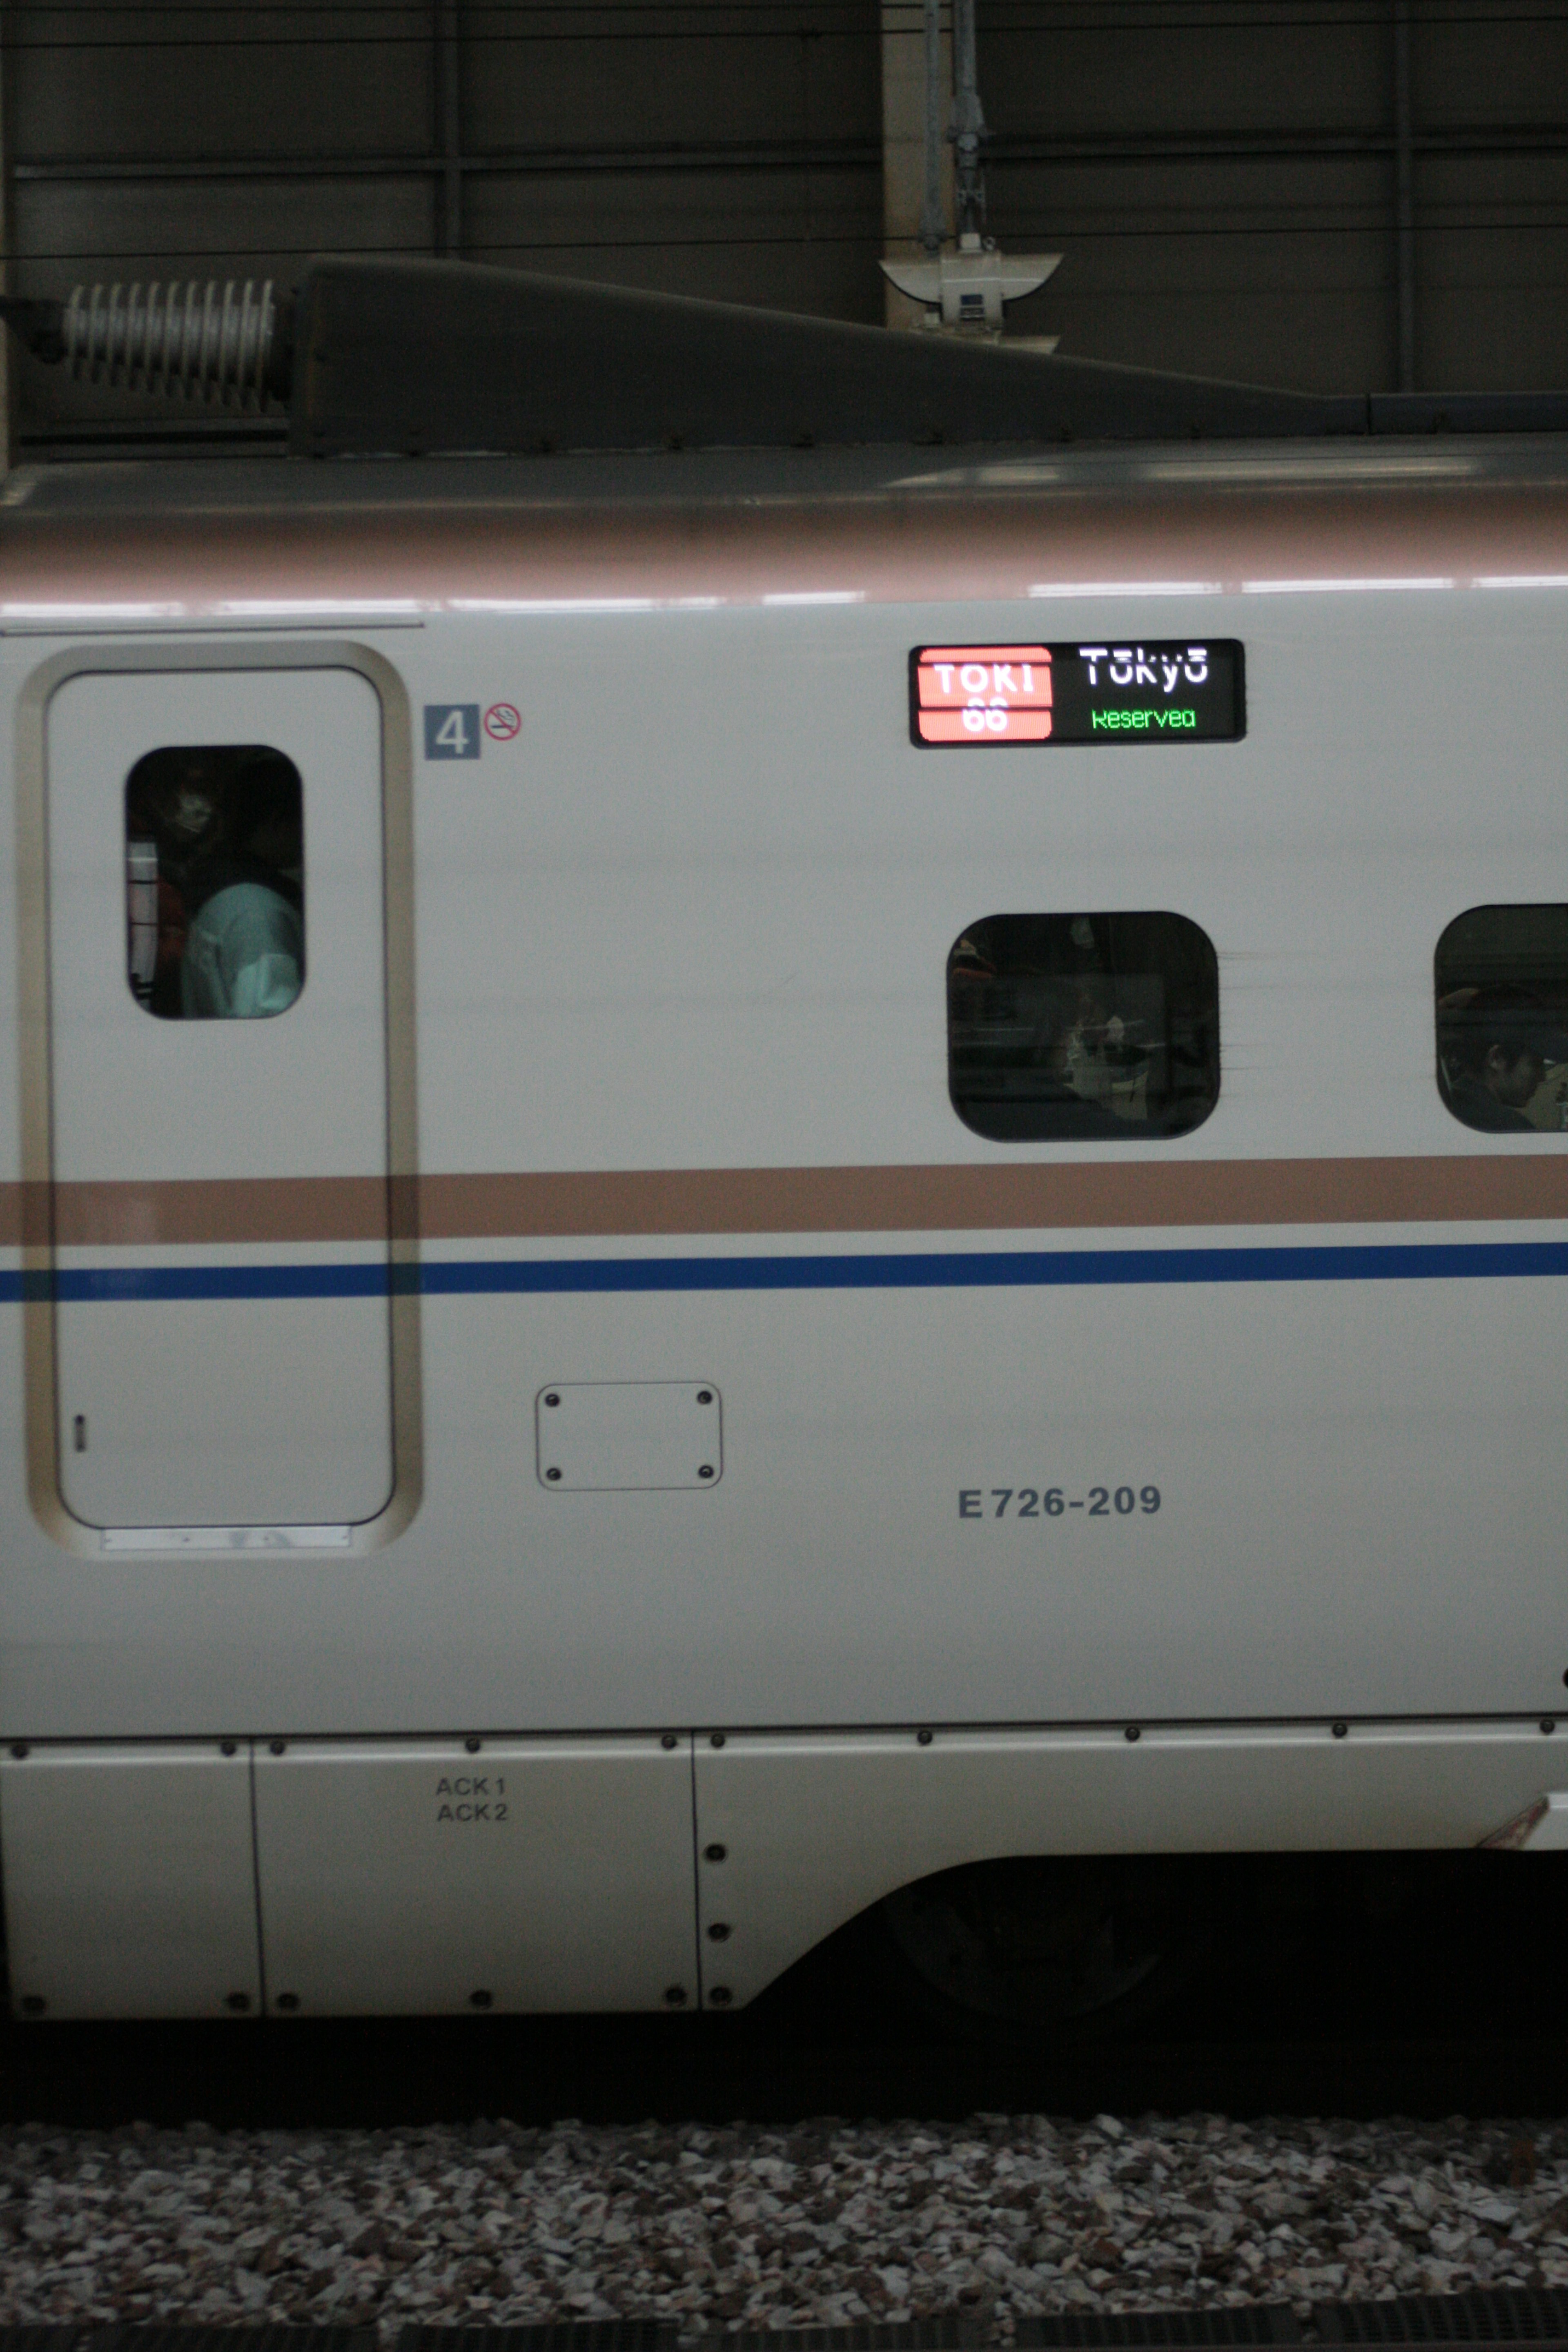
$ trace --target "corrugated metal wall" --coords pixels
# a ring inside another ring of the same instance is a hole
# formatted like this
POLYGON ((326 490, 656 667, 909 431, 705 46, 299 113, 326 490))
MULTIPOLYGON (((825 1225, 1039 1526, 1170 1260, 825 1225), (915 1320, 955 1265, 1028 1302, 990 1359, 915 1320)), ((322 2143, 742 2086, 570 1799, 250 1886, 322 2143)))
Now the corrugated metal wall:
MULTIPOLYGON (((868 320, 881 319, 881 21, 875 0, 586 0, 571 6, 432 0, 415 5, 44 5, 15 0, 5 16, 14 289, 58 293, 80 278, 294 276, 311 252, 443 253, 868 320)), ((1014 320, 1086 355, 1306 386, 1391 388, 1399 379, 1397 16, 1408 17, 1411 354, 1420 387, 1533 387, 1568 384, 1568 0, 981 0, 981 82, 992 127, 991 226, 1005 245, 1063 250, 1061 271, 1014 320)), ((27 363, 22 370, 17 424, 26 455, 127 413, 125 402, 27 363)), ((150 424, 184 432, 201 414, 138 402, 150 424)))
POLYGON ((1028 309, 1085 356, 1321 389, 1398 389, 1395 58, 1403 12, 1409 65, 1410 199, 1414 220, 1414 385, 1424 390, 1568 387, 1568 10, 1550 0, 1350 0, 1196 6, 1176 0, 1114 8, 1047 0, 996 0, 980 16, 982 88, 995 139, 990 225, 1004 244, 1062 249, 1063 268, 1028 309))

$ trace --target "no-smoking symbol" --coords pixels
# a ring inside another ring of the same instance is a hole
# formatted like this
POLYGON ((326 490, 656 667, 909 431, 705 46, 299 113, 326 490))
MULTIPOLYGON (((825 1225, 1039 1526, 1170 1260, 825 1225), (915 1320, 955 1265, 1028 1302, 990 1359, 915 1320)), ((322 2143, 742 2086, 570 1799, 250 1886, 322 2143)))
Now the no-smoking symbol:
POLYGON ((487 708, 483 715, 483 729, 489 737, 497 741, 508 741, 516 737, 521 730, 521 719, 520 710, 509 702, 501 701, 487 708))

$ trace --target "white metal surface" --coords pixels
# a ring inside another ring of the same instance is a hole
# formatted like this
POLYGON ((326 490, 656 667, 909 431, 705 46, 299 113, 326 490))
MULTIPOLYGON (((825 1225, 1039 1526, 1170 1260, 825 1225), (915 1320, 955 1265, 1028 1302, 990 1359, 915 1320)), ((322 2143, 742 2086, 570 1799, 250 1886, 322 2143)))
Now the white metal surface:
POLYGON ((257 1744, 258 1867, 269 2007, 308 2014, 663 2008, 673 1987, 695 2004, 689 1742, 648 1736, 545 1741, 489 1738, 473 1753, 462 1739, 377 1742, 257 1744))
MULTIPOLYGON (((48 719, 49 942, 54 1174, 57 1183, 384 1174, 387 1161, 379 706, 367 680, 347 670, 193 672, 71 677, 54 694, 48 719), (184 1021, 155 1019, 133 1000, 125 973, 125 783, 137 759, 161 746, 267 742, 293 760, 305 783, 306 982, 298 1002, 273 1020, 184 1021)), ((58 1247, 55 1262, 66 1276, 105 1268, 128 1294, 60 1297, 56 1308, 60 1490, 68 1509, 97 1527, 367 1520, 385 1504, 392 1482, 390 1354, 385 1297, 245 1296, 281 1254, 232 1246, 219 1254, 238 1296, 169 1297, 182 1253, 157 1245, 153 1226, 145 1248, 58 1247), (138 1296, 136 1285, 163 1279, 163 1295, 138 1296)), ((385 1242, 345 1253, 370 1271, 385 1260, 385 1242)))
POLYGON ((718 1483, 722 1472, 721 1399, 711 1383, 643 1381, 549 1384, 536 1399, 536 1436, 540 1481, 561 1491, 698 1488, 718 1483))
POLYGON ((0 1832, 4 1838, 6 1952, 13 2011, 55 2018, 200 2017, 256 2013, 260 1992, 251 1824, 248 1742, 205 1743, 32 1747, 24 1756, 0 1754, 0 1832))
MULTIPOLYGON (((126 1563, 57 1583, 47 1540, 20 1532, 43 1573, 15 1598, 6 1686, 52 1729, 191 1729, 214 1670, 257 1721, 351 1733, 472 1720, 562 1730, 643 1721, 832 1723, 1547 1710, 1561 1699, 1562 1548, 1531 1480, 1499 1488, 1499 1461, 1549 1459, 1557 1441, 1558 1282, 1545 1275, 1430 1280, 703 1286, 680 1272, 709 1258, 935 1257, 988 1251, 1120 1252, 1561 1239, 1561 1221, 1030 1226, 828 1231, 751 1229, 566 1229, 504 1199, 494 1220, 426 1223, 426 1261, 456 1276, 424 1300, 429 1487, 418 1520, 368 1571, 295 1559, 126 1563), (725 1397, 725 1475, 713 1493, 592 1494, 563 1511, 521 1425, 543 1385, 654 1382, 700 1366, 725 1397), (961 1522, 963 1491, 1123 1479, 1161 1487, 1157 1518, 961 1522), (601 1286, 594 1268, 650 1260, 645 1290, 601 1286), (1474 1566, 1503 1549, 1509 1606, 1474 1566)), ((1464 905, 1568 895, 1557 742, 1568 719, 1550 593, 1426 592, 1063 599, 1052 632, 1236 632, 1247 643, 1250 731, 1243 743, 942 760, 908 744, 909 645, 1039 633, 1036 605, 444 614, 392 641, 415 701, 510 699, 523 729, 470 762, 420 767, 416 785, 421 1161, 433 1179, 639 1178, 679 1211, 684 1169, 772 1181, 781 1214, 816 1171, 943 1172, 1093 1162, 1097 1147, 990 1145, 960 1125, 947 1096, 942 970, 963 925, 993 908, 1168 906, 1201 923, 1220 950, 1222 1094, 1205 1126, 1173 1143, 1118 1145, 1116 1171, 1301 1169, 1328 1183, 1346 1158, 1486 1169, 1563 1151, 1563 1138, 1478 1135, 1449 1118, 1433 1083, 1433 945, 1464 905), (1376 1055, 1338 1050, 1376 1006, 1376 1055), (1478 814, 1477 773, 1510 779, 1478 814)), ((324 1345, 293 1351, 268 1411, 331 1405, 324 1345)), ((214 1137, 210 1178, 255 1164, 240 1126, 214 1137)), ((210 1266, 266 1255, 237 1244, 182 1254, 210 1266)), ((110 1334, 133 1303, 85 1309, 110 1334)), ((269 1492, 259 1524, 294 1517, 269 1492)))
MULTIPOLYGON (((446 614, 391 642, 415 702, 510 700, 523 728, 469 763, 424 764, 416 780, 421 1162, 432 1180, 497 1181, 499 1213, 426 1221, 424 1339, 429 1482, 419 1518, 369 1570, 276 1553, 254 1563, 119 1560, 59 1580, 47 1538, 17 1538, 41 1573, 15 1592, 4 1674, 29 1727, 192 1730, 215 1671, 257 1722, 369 1734, 470 1719, 555 1730, 641 1722, 836 1723, 1547 1711, 1562 1698, 1562 1547, 1533 1481, 1499 1486, 1498 1463, 1549 1459, 1557 1443, 1558 1281, 1547 1275, 1375 1280, 701 1285, 706 1259, 932 1258, 962 1276, 964 1254, 1561 1240, 1563 1221, 943 1227, 945 1171, 1082 1167, 1097 1147, 990 1145, 960 1125, 947 1095, 942 971, 963 926, 990 909, 1171 907, 1202 925, 1220 950, 1222 1089, 1214 1116, 1182 1139, 1117 1146, 1117 1174, 1298 1169, 1327 1184, 1346 1158, 1487 1170, 1561 1153, 1563 1138, 1478 1135, 1449 1118, 1433 1083, 1432 949, 1463 906, 1568 894, 1558 752, 1568 701, 1550 593, 1429 592, 1064 599, 1051 631, 1238 633, 1247 644, 1250 730, 1243 743, 939 759, 908 743, 909 646, 1039 633, 1037 604, 446 614), (544 1383, 654 1383, 700 1366, 725 1397, 725 1476, 711 1494, 556 1496, 542 1485, 525 1420, 544 1383), (685 1169, 772 1183, 779 1217, 816 1171, 932 1171, 930 1225, 770 1230, 768 1203, 728 1230, 564 1228, 504 1191, 542 1172, 634 1177, 679 1212, 685 1169), (961 1521, 963 1491, 1122 1480, 1161 1487, 1156 1518, 961 1521), (643 1290, 598 1280, 623 1260, 650 1261, 643 1290), (1376 1006, 1376 1055, 1339 1050, 1376 1006), (1507 1607, 1475 1563, 1507 1557, 1507 1607), (1509 779, 1479 813, 1475 777, 1509 779)), ((326 1344, 293 1350, 268 1411, 330 1407, 326 1344)), ((255 1164, 239 1125, 214 1136, 208 1177, 255 1164)), ((183 1255, 218 1266, 251 1255, 235 1244, 183 1255)), ((83 1309, 110 1333, 133 1303, 83 1309)), ((259 1524, 294 1518, 269 1492, 259 1524)))
POLYGON ((1511 1833, 1488 1842, 1509 1849, 1541 1853, 1568 1850, 1568 1791, 1552 1791, 1542 1796, 1525 1815, 1509 1827, 1511 1833))
POLYGON ((1407 1848, 1479 1843, 1537 1789, 1551 1746, 1540 1724, 1324 1724, 1120 1729, 934 1732, 924 1745, 917 1733, 700 1737, 693 1748, 705 2000, 721 1985, 735 2004, 747 2001, 824 1937, 896 1888, 963 1862, 1024 1854, 1407 1848))

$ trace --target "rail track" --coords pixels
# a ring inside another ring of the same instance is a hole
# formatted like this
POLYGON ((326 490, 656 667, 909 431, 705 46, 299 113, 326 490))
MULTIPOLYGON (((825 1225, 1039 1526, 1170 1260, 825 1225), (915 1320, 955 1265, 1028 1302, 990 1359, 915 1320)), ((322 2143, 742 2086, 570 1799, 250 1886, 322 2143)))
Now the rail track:
MULTIPOLYGON (((1498 2352, 1564 2352, 1568 2345, 1568 2290, 1490 2289, 1444 2296, 1405 2296, 1372 2302, 1314 2305, 1308 2318, 1281 2304, 1021 2316, 1003 2337, 987 2322, 957 2317, 786 2330, 730 2329, 719 2338, 727 2352, 983 2352, 1003 2341, 1019 2352, 1270 2352, 1288 2347, 1480 2347, 1498 2352)), ((710 2332, 685 2334, 675 2326, 637 2320, 494 2326, 405 2326, 380 2333, 371 2326, 37 2325, 0 2327, 0 2352, 675 2352, 709 2342, 710 2332)))

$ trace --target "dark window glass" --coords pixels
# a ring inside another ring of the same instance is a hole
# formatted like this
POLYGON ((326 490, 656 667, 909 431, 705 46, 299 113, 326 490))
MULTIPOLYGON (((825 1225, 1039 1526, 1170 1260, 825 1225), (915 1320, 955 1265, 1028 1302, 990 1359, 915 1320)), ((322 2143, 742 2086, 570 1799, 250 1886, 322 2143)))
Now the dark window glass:
POLYGON ((145 754, 129 773, 125 792, 129 981, 133 994, 148 1012, 165 1019, 265 1018, 286 1012, 300 994, 305 976, 304 864, 301 779, 291 760, 265 745, 166 746, 145 754))
POLYGON ((1127 1139, 1179 1135, 1197 1127, 1212 1109, 1219 1091, 1217 967, 1213 945, 1200 927, 1177 914, 1153 913, 990 916, 970 927, 952 948, 947 971, 950 1093, 958 1116, 980 1134, 997 1140, 1127 1139))
POLYGON ((1568 1124, 1568 905, 1541 904, 1477 907, 1458 917, 1442 934, 1435 957, 1437 1086, 1448 1111, 1468 1126, 1487 1132, 1562 1131, 1568 1124))

